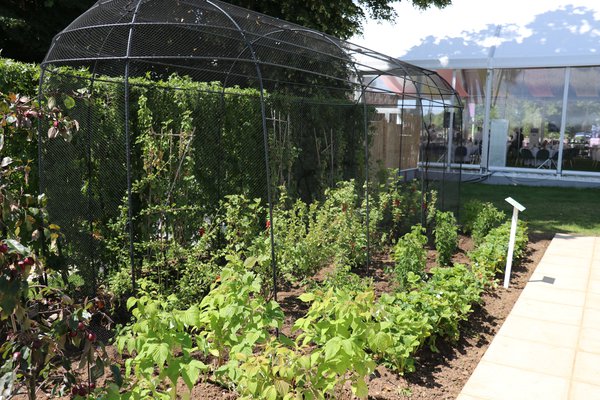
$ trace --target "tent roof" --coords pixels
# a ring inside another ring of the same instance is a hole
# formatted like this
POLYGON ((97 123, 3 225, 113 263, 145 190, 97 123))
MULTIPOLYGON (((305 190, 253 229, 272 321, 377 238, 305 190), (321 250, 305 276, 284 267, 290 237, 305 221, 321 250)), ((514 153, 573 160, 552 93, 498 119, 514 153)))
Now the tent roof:
POLYGON ((442 38, 431 36, 424 39, 421 44, 410 49, 401 59, 412 64, 431 69, 528 68, 578 66, 600 66, 600 21, 595 18, 595 10, 583 7, 568 6, 564 8, 550 11, 537 15, 532 22, 524 26, 514 24, 490 25, 479 31, 463 32, 459 37, 446 37, 442 38))

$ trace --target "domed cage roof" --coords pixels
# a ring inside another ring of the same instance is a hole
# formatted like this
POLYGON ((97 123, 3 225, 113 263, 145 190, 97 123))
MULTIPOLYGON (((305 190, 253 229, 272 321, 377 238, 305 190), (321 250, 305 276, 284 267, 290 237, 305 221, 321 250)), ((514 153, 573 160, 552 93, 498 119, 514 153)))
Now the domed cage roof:
POLYGON ((218 1, 188 0, 100 0, 55 37, 42 65, 46 69, 59 66, 85 67, 95 75, 122 77, 150 76, 158 80, 175 73, 200 81, 220 81, 225 86, 251 86, 271 91, 283 91, 308 97, 322 95, 347 97, 350 89, 357 101, 366 92, 426 100, 437 107, 457 107, 461 103, 448 83, 435 73, 397 60, 325 34, 218 1))
MULTIPOLYGON (((214 0, 100 0, 55 37, 42 65, 40 97, 77 121, 78 131, 57 123, 39 129, 40 189, 48 195, 48 211, 71 244, 62 251, 69 264, 78 266, 87 284, 94 287, 99 270, 115 269, 120 260, 130 259, 132 280, 140 274, 142 262, 161 257, 157 251, 166 245, 144 247, 139 243, 176 241, 176 246, 186 247, 198 241, 198 229, 213 221, 230 194, 264 199, 267 215, 256 212, 253 218, 273 219, 273 208, 282 187, 293 196, 308 201, 323 198, 325 191, 340 182, 353 180, 366 202, 364 229, 369 230, 369 177, 376 168, 410 170, 414 177, 419 162, 433 154, 419 144, 433 117, 438 125, 453 109, 460 113, 461 101, 448 83, 435 73, 391 58, 325 34, 214 0)), ((421 186, 421 198, 406 220, 424 221, 427 186, 421 186)), ((274 224, 270 226, 271 262, 275 264, 274 224)))

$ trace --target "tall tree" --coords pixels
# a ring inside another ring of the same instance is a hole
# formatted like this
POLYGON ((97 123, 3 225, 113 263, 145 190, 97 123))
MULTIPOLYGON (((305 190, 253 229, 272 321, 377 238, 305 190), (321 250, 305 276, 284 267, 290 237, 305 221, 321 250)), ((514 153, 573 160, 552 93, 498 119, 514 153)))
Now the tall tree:
MULTIPOLYGON (((0 46, 1 56, 29 62, 40 62, 48 49, 52 38, 83 12, 94 4, 95 0, 1 0, 0 5, 0 46)), ((341 0, 334 1, 312 0, 230 0, 229 2, 243 7, 327 33, 345 40, 362 31, 362 27, 367 18, 373 18, 379 20, 394 20, 396 14, 393 5, 403 0, 341 0)), ((432 6, 441 8, 451 4, 451 0, 404 0, 411 1, 415 7, 424 9, 432 6)))
POLYGON ((0 56, 27 62, 41 62, 50 45, 52 38, 82 13, 94 4, 95 0, 1 0, 0 5, 0 56))
POLYGON ((421 9, 432 7, 443 8, 451 4, 452 0, 337 0, 333 1, 313 0, 289 0, 285 1, 275 0, 228 0, 229 3, 234 4, 313 29, 344 39, 348 39, 356 34, 362 33, 363 23, 369 18, 384 21, 393 21, 397 16, 393 5, 402 1, 411 1, 414 6, 421 9))

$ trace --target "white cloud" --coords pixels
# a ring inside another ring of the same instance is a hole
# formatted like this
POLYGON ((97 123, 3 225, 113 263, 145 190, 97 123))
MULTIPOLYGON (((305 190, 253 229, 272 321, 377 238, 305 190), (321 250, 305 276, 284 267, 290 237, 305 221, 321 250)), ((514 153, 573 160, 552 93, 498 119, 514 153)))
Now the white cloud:
MULTIPOLYGON (((506 24, 513 24, 520 27, 516 36, 517 40, 521 40, 531 34, 524 26, 533 21, 535 16, 544 12, 557 9, 562 9, 569 5, 580 6, 595 10, 595 18, 600 20, 600 2, 596 0, 539 0, 535 1, 519 0, 453 0, 453 4, 443 9, 434 8, 423 11, 414 8, 410 0, 404 0, 395 6, 398 16, 396 24, 371 22, 366 23, 363 36, 353 37, 350 41, 370 49, 395 57, 401 56, 428 36, 435 36, 438 40, 448 37, 459 37, 464 36, 465 32, 480 31, 489 25, 506 24)), ((584 24, 580 29, 588 29, 584 24)))

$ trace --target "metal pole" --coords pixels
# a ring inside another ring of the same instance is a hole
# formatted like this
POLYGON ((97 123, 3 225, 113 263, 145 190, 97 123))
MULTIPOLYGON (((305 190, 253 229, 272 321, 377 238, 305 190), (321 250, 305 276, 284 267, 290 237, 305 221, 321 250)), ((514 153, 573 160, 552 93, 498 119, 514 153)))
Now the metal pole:
POLYGON ((141 4, 141 0, 138 0, 133 15, 129 31, 127 47, 127 53, 125 67, 124 80, 125 132, 125 142, 127 181, 128 221, 129 247, 131 274, 132 292, 136 293, 136 287, 134 247, 133 214, 132 183, 131 141, 130 132, 130 123, 129 96, 130 92, 129 85, 129 79, 130 59, 133 31, 137 13, 141 4))
POLYGON ((570 82, 570 78, 571 68, 567 67, 565 71, 565 78, 563 94, 562 111, 561 117, 560 136, 557 163, 556 167, 558 176, 562 174, 562 165, 564 146, 565 131, 567 115, 567 109, 568 93, 570 82))
POLYGON ((363 125, 364 133, 365 164, 365 199, 366 215, 365 217, 366 223, 366 274, 369 275, 370 261, 370 216, 369 187, 369 154, 368 131, 368 111, 364 89, 364 85, 361 89, 362 91, 364 119, 363 117, 364 127, 363 125))
POLYGON ((490 124, 491 104, 491 100, 493 77, 493 69, 488 69, 487 73, 485 95, 485 107, 483 128, 482 137, 482 145, 480 165, 480 169, 487 171, 489 167, 489 155, 490 133, 490 124))
MULTIPOLYGON (((450 101, 451 109, 448 120, 449 124, 448 130, 447 147, 447 171, 451 170, 452 157, 453 155, 452 148, 454 144, 453 142, 454 128, 454 96, 452 96, 450 101)), ((453 90, 456 90, 456 69, 453 69, 452 72, 451 85, 453 90)))

